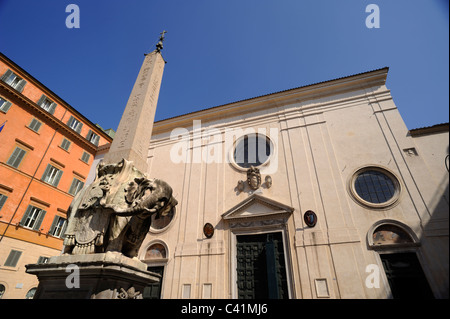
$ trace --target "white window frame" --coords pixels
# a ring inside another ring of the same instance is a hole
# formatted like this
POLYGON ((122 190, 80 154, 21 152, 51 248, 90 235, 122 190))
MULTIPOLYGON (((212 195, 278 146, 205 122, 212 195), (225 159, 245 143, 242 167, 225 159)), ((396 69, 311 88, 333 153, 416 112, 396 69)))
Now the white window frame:
POLYGON ((11 102, 2 97, 0 97, 0 111, 4 112, 4 113, 8 112, 8 111, 10 108, 12 104, 11 102))
POLYGON ((53 186, 57 187, 58 184, 63 173, 64 172, 60 169, 51 164, 48 164, 51 168, 48 169, 48 165, 46 170, 44 173, 42 180, 43 181, 53 186), (58 176, 59 172, 61 172, 60 175, 59 174, 58 176), (57 184, 56 182, 57 180, 57 184))
POLYGON ((60 238, 63 234, 63 232, 62 232, 65 228, 67 221, 65 218, 57 215, 55 218, 53 229, 51 231, 50 235, 60 238))
POLYGON ((84 187, 84 182, 81 180, 75 177, 73 179, 70 187, 68 193, 74 196, 84 187), (77 183, 75 188, 71 193, 72 188, 75 182, 76 184, 77 183))
POLYGON ((35 206, 32 206, 31 210, 28 214, 27 218, 24 222, 22 226, 26 228, 33 229, 37 220, 38 220, 40 215, 44 210, 35 206))

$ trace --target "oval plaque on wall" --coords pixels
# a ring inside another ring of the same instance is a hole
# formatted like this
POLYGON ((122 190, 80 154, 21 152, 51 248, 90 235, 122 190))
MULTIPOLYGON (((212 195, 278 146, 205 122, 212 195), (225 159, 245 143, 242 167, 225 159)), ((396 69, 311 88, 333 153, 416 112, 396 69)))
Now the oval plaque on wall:
POLYGON ((314 227, 316 225, 317 221, 317 216, 313 211, 309 210, 304 214, 304 220, 307 226, 310 227, 314 227))
POLYGON ((214 232, 214 228, 212 224, 208 223, 207 222, 204 226, 203 230, 204 234, 207 238, 211 238, 213 236, 214 232))

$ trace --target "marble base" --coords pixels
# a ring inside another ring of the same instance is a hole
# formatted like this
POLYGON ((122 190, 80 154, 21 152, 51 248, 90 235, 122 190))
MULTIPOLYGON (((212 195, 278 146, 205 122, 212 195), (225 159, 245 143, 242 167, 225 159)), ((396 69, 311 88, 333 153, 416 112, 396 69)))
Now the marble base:
POLYGON ((147 271, 147 265, 137 259, 131 259, 117 252, 106 252, 108 253, 79 255, 66 255, 51 257, 47 263, 43 264, 32 264, 26 265, 26 272, 38 276, 39 284, 33 299, 125 299, 132 298, 141 299, 145 288, 154 283, 159 282, 160 278, 158 274, 147 271))

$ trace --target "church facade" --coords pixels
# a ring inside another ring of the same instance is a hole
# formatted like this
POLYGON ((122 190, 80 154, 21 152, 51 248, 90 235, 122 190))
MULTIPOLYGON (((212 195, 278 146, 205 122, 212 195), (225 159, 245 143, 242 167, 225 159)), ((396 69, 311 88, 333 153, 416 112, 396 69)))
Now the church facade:
POLYGON ((149 288, 143 295, 148 298, 286 298, 294 299, 338 298, 392 298, 418 296, 434 298, 448 298, 448 188, 449 178, 445 163, 448 152, 448 124, 408 131, 385 83, 388 73, 388 68, 368 72, 244 100, 155 122, 148 155, 148 176, 166 181, 171 186, 178 205, 167 217, 155 219, 137 257, 149 265, 149 269, 162 274, 161 283, 149 288))

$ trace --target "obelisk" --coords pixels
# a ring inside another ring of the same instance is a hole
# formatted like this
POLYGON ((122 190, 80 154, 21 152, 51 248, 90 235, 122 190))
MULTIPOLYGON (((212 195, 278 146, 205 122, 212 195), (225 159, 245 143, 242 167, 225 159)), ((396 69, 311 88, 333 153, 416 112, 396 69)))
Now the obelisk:
POLYGON ((149 144, 151 139, 152 131, 163 73, 165 62, 161 54, 162 45, 166 31, 163 31, 154 51, 146 55, 122 116, 116 134, 109 151, 105 156, 103 160, 105 164, 116 163, 123 159, 133 162, 136 169, 143 173, 147 173, 147 161, 149 144))

